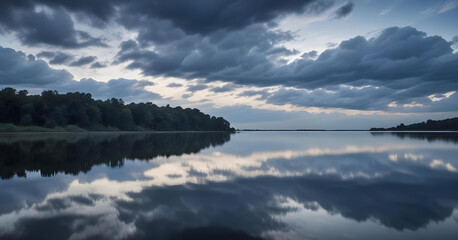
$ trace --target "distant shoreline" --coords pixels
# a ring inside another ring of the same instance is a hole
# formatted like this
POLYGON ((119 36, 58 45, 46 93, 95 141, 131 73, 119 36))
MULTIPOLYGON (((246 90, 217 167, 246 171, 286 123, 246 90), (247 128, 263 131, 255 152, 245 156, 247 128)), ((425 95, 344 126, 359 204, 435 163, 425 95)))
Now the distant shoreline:
POLYGON ((228 131, 16 131, 0 131, 0 135, 25 135, 48 134, 64 134, 68 135, 79 134, 85 135, 98 134, 145 134, 168 133, 226 133, 249 132, 360 132, 383 133, 458 133, 458 131, 433 131, 417 130, 395 131, 391 130, 381 131, 365 130, 357 129, 355 130, 345 129, 330 130, 322 129, 264 129, 239 129, 234 132, 228 131))
POLYGON ((402 123, 395 127, 387 128, 372 128, 369 130, 374 131, 458 131, 458 117, 454 118, 450 118, 442 120, 432 120, 430 119, 426 121, 420 123, 416 123, 408 125, 406 125, 402 123))

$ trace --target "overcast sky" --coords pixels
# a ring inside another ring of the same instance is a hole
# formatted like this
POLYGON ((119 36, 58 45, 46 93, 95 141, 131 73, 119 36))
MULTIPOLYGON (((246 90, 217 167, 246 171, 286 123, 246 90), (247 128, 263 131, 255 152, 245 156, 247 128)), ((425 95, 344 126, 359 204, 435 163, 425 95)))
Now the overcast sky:
POLYGON ((423 121, 427 119, 440 119, 458 116, 458 0, 356 0, 350 1, 342 0, 137 0, 79 0, 1 0, 0 5, 0 88, 28 89, 33 95, 50 89, 62 92, 76 91, 89 92, 96 98, 104 99, 114 97, 130 102, 150 101, 157 104, 198 108, 207 113, 225 117, 235 128, 312 129, 363 129, 423 121))

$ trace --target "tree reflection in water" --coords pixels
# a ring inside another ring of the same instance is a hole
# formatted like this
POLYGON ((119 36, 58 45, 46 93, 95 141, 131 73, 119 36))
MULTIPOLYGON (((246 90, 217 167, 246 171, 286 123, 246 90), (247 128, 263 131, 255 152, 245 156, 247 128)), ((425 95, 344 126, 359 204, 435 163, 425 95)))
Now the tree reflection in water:
POLYGON ((40 171, 42 176, 52 176, 60 172, 67 174, 76 174, 90 171, 93 166, 103 164, 113 167, 118 167, 123 165, 126 158, 131 159, 148 160, 161 156, 179 156, 183 154, 197 153, 201 150, 213 146, 221 145, 230 140, 230 133, 223 132, 191 133, 117 134, 80 134, 10 135, 0 136, 0 173, 3 180, 14 176, 25 177, 27 171, 40 171))
POLYGON ((2 204, 0 208, 0 239, 39 239, 41 235, 51 239, 260 239, 432 239, 457 239, 456 229, 458 216, 458 185, 456 135, 446 134, 399 135, 361 132, 355 133, 335 132, 302 133, 294 132, 260 133, 252 132, 232 136, 226 133, 178 133, 174 134, 25 136, 5 137, 0 141, 2 176, 9 179, 0 181, 2 204), (10 178, 16 174, 23 175, 30 171, 40 171, 42 176, 51 176, 56 173, 70 173, 47 177, 10 178), (99 164, 120 168, 94 168, 99 164), (198 152, 211 146, 219 146, 208 150, 198 152))

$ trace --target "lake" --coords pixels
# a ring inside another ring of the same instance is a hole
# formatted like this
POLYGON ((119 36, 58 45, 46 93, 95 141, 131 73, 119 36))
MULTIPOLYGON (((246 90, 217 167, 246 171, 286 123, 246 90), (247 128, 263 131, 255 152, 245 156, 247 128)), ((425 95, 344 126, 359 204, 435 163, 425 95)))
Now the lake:
POLYGON ((0 135, 0 239, 258 239, 458 239, 458 133, 282 132, 242 132, 237 134, 221 133, 94 134, 42 134, 0 135))

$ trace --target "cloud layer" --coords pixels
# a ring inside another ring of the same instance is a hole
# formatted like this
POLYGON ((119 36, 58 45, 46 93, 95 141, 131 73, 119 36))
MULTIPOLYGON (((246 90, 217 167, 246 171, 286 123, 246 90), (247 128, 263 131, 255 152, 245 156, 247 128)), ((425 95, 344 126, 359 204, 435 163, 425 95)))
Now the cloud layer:
POLYGON ((309 107, 328 107, 367 110, 387 110, 390 103, 395 102, 397 106, 413 104, 422 105, 434 103, 427 97, 434 94, 441 94, 458 90, 458 54, 453 52, 452 43, 438 36, 428 36, 423 32, 411 27, 394 27, 385 29, 377 37, 367 38, 359 36, 342 42, 335 48, 329 49, 318 55, 314 52, 303 54, 303 58, 287 63, 281 59, 295 52, 277 45, 294 37, 289 33, 270 30, 262 25, 253 25, 246 28, 221 35, 216 33, 203 37, 190 36, 171 44, 158 45, 154 51, 144 49, 135 41, 124 42, 117 57, 118 62, 129 62, 129 68, 142 70, 145 75, 178 77, 188 79, 201 78, 207 81, 224 81, 243 85, 260 86, 286 86, 294 89, 281 89, 271 94, 266 91, 266 99, 275 104, 290 104, 309 107))
POLYGON ((32 46, 45 44, 57 46, 65 48, 80 48, 90 46, 106 46, 101 39, 92 36, 87 32, 77 30, 69 12, 60 7, 51 8, 47 7, 40 8, 31 1, 23 1, 19 2, 13 1, 3 1, 0 5, 1 10, 0 13, 0 30, 14 32, 17 37, 23 44, 32 46))
MULTIPOLYGON (((429 112, 452 111, 457 109, 458 54, 453 49, 456 39, 449 42, 440 36, 430 36, 414 27, 389 27, 370 37, 357 36, 337 43, 329 42, 327 51, 302 51, 286 46, 292 41, 298 41, 298 34, 279 28, 279 22, 291 15, 318 17, 332 21, 346 21, 358 6, 351 1, 328 0, 324 1, 310 0, 257 0, 249 1, 213 0, 131 1, 123 0, 79 1, 27 0, 23 1, 3 1, 0 5, 0 32, 11 33, 25 46, 44 47, 36 56, 50 64, 90 69, 94 72, 105 67, 116 67, 137 70, 147 78, 170 77, 193 81, 188 84, 169 83, 164 85, 170 88, 183 87, 187 92, 180 92, 181 99, 204 93, 216 95, 232 93, 234 97, 251 99, 274 105, 290 105, 307 108, 343 109, 370 111, 409 112, 429 112), (124 35, 115 46, 108 46, 107 39, 96 35, 98 30, 109 31, 114 27, 120 27, 133 33, 127 40, 124 35), (111 60, 92 53, 75 53, 76 49, 90 47, 98 48, 114 47, 111 60), (255 87, 262 90, 237 91, 242 87, 255 87), (50 51, 50 46, 58 48, 50 51)), ((30 67, 18 74, 9 69, 5 82, 23 75, 36 76, 38 68, 42 69, 38 80, 27 78, 15 81, 30 84, 54 82, 55 74, 68 75, 67 71, 50 69, 41 59, 24 64, 30 67)))
POLYGON ((150 101, 154 99, 161 99, 160 95, 144 89, 155 84, 152 82, 143 80, 113 79, 106 82, 100 82, 93 79, 83 79, 76 81, 72 75, 67 70, 58 70, 51 68, 44 60, 36 60, 32 55, 26 56, 23 52, 19 52, 9 48, 0 47, 0 62, 2 62, 0 69, 0 87, 29 88, 29 89, 48 90, 50 89, 65 92, 76 91, 92 93, 96 98, 109 99, 113 97, 122 98, 127 101, 150 101))

